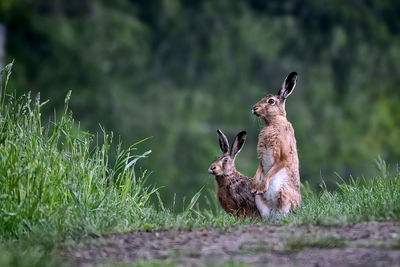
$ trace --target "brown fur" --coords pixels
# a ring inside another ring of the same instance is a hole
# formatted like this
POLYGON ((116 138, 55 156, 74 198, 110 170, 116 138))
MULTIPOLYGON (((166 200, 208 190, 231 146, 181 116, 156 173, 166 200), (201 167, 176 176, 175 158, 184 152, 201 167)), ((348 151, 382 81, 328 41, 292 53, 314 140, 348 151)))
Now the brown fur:
POLYGON ((226 212, 234 214, 238 216, 243 216, 247 217, 252 216, 259 216, 258 210, 255 204, 254 194, 250 192, 251 184, 252 180, 248 177, 238 172, 234 172, 231 176, 215 176, 217 183, 218 188, 217 194, 218 200, 221 206, 226 212))
POLYGON ((252 187, 252 191, 258 194, 262 194, 268 191, 271 180, 275 178, 277 173, 283 170, 285 177, 279 177, 282 181, 278 191, 274 197, 273 201, 266 199, 263 194, 264 201, 270 209, 276 209, 278 212, 285 213, 300 205, 301 201, 300 187, 299 164, 296 145, 296 141, 293 128, 290 122, 286 119, 285 103, 286 97, 290 95, 295 85, 297 77, 297 73, 291 73, 286 79, 278 95, 268 95, 255 104, 253 108, 253 113, 258 116, 263 117, 265 124, 259 135, 257 148, 258 156, 260 163, 253 180, 252 187))
POLYGON ((218 200, 221 206, 226 212, 246 217, 253 216, 259 216, 259 213, 255 203, 254 195, 251 191, 251 179, 236 170, 234 161, 237 154, 239 152, 245 141, 246 133, 244 132, 239 133, 236 137, 230 153, 228 153, 228 141, 221 131, 218 130, 218 135, 222 152, 223 154, 217 157, 211 165, 209 169, 209 173, 214 174, 217 182, 217 194, 218 200))

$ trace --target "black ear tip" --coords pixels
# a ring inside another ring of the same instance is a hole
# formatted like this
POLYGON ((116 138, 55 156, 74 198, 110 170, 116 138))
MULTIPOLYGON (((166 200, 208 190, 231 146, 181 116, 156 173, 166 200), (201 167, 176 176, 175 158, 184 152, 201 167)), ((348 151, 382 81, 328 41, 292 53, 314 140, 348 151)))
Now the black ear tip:
POLYGON ((219 129, 217 129, 217 133, 220 134, 222 134, 222 131, 219 129))
POLYGON ((297 79, 298 73, 296 72, 291 72, 288 76, 289 79, 297 79))
POLYGON ((242 131, 238 133, 237 136, 241 138, 245 138, 247 136, 247 132, 246 131, 242 131))

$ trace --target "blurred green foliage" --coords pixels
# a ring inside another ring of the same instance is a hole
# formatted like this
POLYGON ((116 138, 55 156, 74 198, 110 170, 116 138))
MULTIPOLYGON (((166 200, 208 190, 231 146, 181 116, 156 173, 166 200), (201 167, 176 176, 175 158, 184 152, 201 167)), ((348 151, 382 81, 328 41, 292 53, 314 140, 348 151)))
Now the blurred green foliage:
POLYGON ((237 160, 237 169, 252 177, 257 166, 256 150, 257 136, 262 123, 250 114, 251 106, 267 93, 275 93, 286 75, 293 70, 300 74, 296 90, 287 101, 288 117, 295 129, 301 166, 301 178, 315 184, 324 179, 327 184, 332 183, 335 171, 343 176, 369 174, 372 161, 379 155, 392 164, 397 162, 400 155, 400 43, 400 1, 386 1, 281 1, 275 0, 213 1, 161 0, 156 1, 102 0, 2 0, 0 6, 0 22, 5 25, 7 32, 6 61, 15 59, 14 72, 10 87, 42 92, 42 98, 55 100, 47 106, 61 108, 67 91, 73 90, 72 109, 76 118, 87 128, 97 132, 99 123, 121 135, 125 144, 153 135, 150 144, 153 153, 145 167, 153 171, 152 178, 159 185, 166 185, 162 192, 171 199, 193 194, 204 184, 215 185, 211 177, 207 175, 207 169, 213 158, 219 154, 215 130, 220 127, 231 140, 237 132, 244 129, 249 133, 248 141, 237 160))

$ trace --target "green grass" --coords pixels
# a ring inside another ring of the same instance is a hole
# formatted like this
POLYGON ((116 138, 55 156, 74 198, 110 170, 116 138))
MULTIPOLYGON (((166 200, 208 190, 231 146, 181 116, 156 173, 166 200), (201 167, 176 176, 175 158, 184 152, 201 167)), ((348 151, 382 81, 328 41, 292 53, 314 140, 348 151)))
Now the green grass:
POLYGON ((41 109, 45 103, 41 102, 39 96, 33 98, 28 94, 17 98, 15 93, 7 93, 6 87, 11 71, 11 63, 2 72, 4 78, 0 90, 0 240, 4 247, 0 247, 4 256, 0 260, 0 266, 12 265, 16 266, 24 264, 14 263, 11 258, 25 257, 25 252, 35 248, 35 253, 30 253, 32 259, 26 262, 37 262, 41 266, 42 259, 50 256, 62 240, 77 240, 89 236, 97 236, 104 233, 133 231, 141 229, 173 228, 207 226, 220 226, 225 227, 250 221, 237 219, 220 211, 210 210, 199 213, 196 204, 201 192, 198 192, 178 215, 164 208, 160 198, 159 207, 152 206, 149 199, 156 194, 157 189, 146 184, 150 174, 145 171, 139 172, 136 167, 137 161, 148 156, 150 151, 139 152, 138 147, 143 146, 142 140, 123 150, 121 143, 113 144, 113 134, 102 130, 101 134, 93 135, 81 130, 72 117, 68 105, 70 94, 66 97, 64 111, 46 123, 41 116, 41 109), (20 249, 21 244, 25 249, 20 249))
MULTIPOLYGON (((81 130, 72 117, 68 106, 69 94, 66 99, 64 110, 46 123, 41 116, 41 109, 44 104, 38 96, 33 98, 28 94, 17 98, 15 93, 6 93, 6 86, 11 70, 10 64, 3 71, 4 77, 0 93, 0 266, 28 266, 60 265, 55 256, 60 249, 59 245, 74 244, 74 240, 90 236, 97 236, 105 233, 134 231, 142 229, 149 230, 163 228, 169 229, 201 227, 217 227, 226 228, 234 225, 259 223, 266 224, 271 223, 253 219, 239 219, 222 211, 218 206, 215 196, 209 201, 211 207, 200 210, 196 203, 203 193, 198 191, 180 213, 175 213, 164 207, 155 187, 149 186, 147 171, 138 171, 136 167, 137 162, 151 153, 144 148, 144 139, 126 149, 119 143, 113 143, 113 134, 102 130, 101 134, 93 135, 81 130), (152 197, 159 200, 159 205, 154 205, 148 200, 152 197)), ((351 179, 340 183, 337 191, 332 192, 325 189, 318 193, 303 185, 303 205, 277 224, 342 224, 370 220, 400 220, 400 174, 388 175, 386 166, 382 160, 378 166, 382 176, 371 179, 351 179)))
POLYGON ((284 251, 292 252, 295 251, 301 250, 307 248, 340 248, 345 247, 345 242, 344 240, 329 236, 328 237, 324 237, 314 236, 310 235, 312 236, 297 238, 291 238, 286 241, 284 245, 284 251))
POLYGON ((25 267, 56 267, 62 265, 61 260, 55 255, 56 251, 45 251, 44 248, 37 244, 27 244, 20 242, 17 244, 13 243, 9 243, 0 245, 0 265, 5 267, 9 266, 12 267, 16 266, 25 267))
POLYGON ((71 117, 68 108, 68 95, 63 115, 44 125, 41 118, 40 109, 43 104, 37 96, 33 101, 28 94, 17 99, 12 95, 6 95, 2 88, 0 112, 0 199, 0 236, 4 238, 20 238, 37 231, 72 237, 99 233, 112 228, 116 230, 139 227, 138 222, 142 221, 142 215, 151 212, 148 200, 155 189, 146 186, 147 172, 137 174, 135 170, 136 161, 148 155, 150 151, 136 155, 135 150, 139 142, 124 150, 118 145, 115 165, 110 163, 109 154, 112 142, 112 136, 104 132, 100 143, 94 136, 80 130, 71 117))
MULTIPOLYGON (((176 215, 164 208, 160 199, 160 209, 150 204, 149 199, 158 190, 147 185, 148 171, 139 172, 135 169, 138 160, 147 157, 150 152, 138 153, 137 147, 142 145, 143 140, 123 150, 120 143, 116 144, 116 160, 111 163, 113 135, 104 131, 95 136, 81 130, 74 121, 68 108, 69 95, 67 96, 62 114, 45 124, 41 117, 42 104, 38 96, 32 99, 30 95, 24 95, 18 98, 13 94, 7 95, 3 86, 0 92, 0 212, 0 237, 4 239, 19 239, 46 232, 49 237, 74 238, 96 235, 106 232, 116 232, 165 227, 193 227, 203 225, 217 225, 224 226, 238 223, 233 216, 225 216, 221 211, 217 214, 213 211, 199 213, 195 207, 201 192, 195 195, 180 214, 176 215)), ((10 66, 6 69, 10 71, 10 66)))
POLYGON ((293 213, 283 219, 280 223, 291 224, 310 224, 339 225, 374 220, 379 221, 400 220, 400 172, 393 175, 384 175, 387 177, 363 178, 350 178, 349 181, 338 183, 338 191, 331 191, 324 189, 318 193, 310 189, 308 185, 303 186, 302 191, 303 201, 302 206, 293 213))

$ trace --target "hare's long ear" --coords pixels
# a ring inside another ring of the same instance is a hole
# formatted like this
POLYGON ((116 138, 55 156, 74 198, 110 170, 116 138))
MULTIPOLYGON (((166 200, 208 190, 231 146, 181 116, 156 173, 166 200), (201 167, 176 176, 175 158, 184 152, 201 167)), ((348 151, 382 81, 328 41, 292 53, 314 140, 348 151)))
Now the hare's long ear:
POLYGON ((234 159, 238 153, 239 153, 243 146, 245 142, 247 134, 246 131, 240 131, 235 138, 233 145, 232 143, 231 154, 230 154, 233 159, 234 159))
POLYGON ((217 131, 218 137, 218 139, 222 153, 227 153, 229 148, 229 144, 227 138, 222 132, 222 131, 218 129, 217 131))
POLYGON ((298 76, 296 72, 292 72, 287 76, 282 85, 281 90, 280 88, 278 95, 282 98, 280 99, 286 100, 287 97, 292 93, 294 88, 295 88, 297 79, 298 76))

